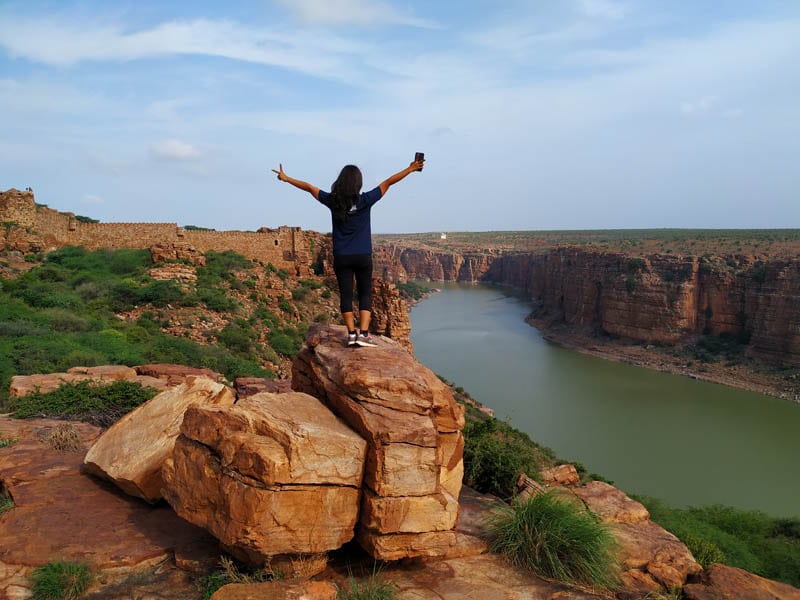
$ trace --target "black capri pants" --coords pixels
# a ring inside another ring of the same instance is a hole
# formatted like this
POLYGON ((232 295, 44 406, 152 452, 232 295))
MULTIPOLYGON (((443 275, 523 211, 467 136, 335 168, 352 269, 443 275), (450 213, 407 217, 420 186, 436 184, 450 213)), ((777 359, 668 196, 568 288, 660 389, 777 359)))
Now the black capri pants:
POLYGON ((340 311, 344 313, 353 311, 354 276, 358 296, 359 310, 372 311, 372 273, 373 267, 371 254, 358 254, 356 255, 346 255, 334 256, 334 269, 340 292, 340 311))

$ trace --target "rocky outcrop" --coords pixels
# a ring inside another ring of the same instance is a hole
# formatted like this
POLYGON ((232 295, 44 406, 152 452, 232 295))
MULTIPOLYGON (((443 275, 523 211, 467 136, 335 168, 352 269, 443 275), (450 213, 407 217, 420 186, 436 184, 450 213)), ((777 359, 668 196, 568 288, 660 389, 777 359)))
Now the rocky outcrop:
POLYGON ((52 392, 67 383, 77 383, 85 381, 95 382, 100 385, 106 385, 119 380, 124 380, 138 383, 144 387, 151 387, 162 391, 169 386, 169 381, 145 375, 139 375, 134 368, 124 366, 110 365, 108 366, 86 367, 74 367, 63 373, 36 374, 30 375, 17 375, 12 377, 9 392, 11 398, 25 396, 35 391, 46 393, 52 392))
MULTIPOLYGON (((153 505, 131 499, 112 486, 80 472, 84 451, 103 433, 100 428, 85 423, 43 419, 15 419, 0 414, 0 431, 4 438, 18 439, 16 443, 0 450, 0 490, 12 498, 14 506, 0 517, 0 598, 30 598, 30 581, 27 577, 34 568, 58 560, 90 563, 96 572, 102 572, 105 583, 110 584, 122 578, 174 561, 178 564, 215 564, 218 557, 216 542, 207 532, 181 519, 165 504, 153 505), (81 448, 78 452, 59 451, 42 443, 42 439, 66 423, 78 434, 81 448)), ((176 592, 172 597, 188 597, 176 592)), ((188 593, 195 592, 191 584, 188 593)))
POLYGON ((84 466, 86 472, 110 480, 128 494, 139 497, 149 502, 155 502, 161 499, 162 477, 162 464, 171 455, 186 409, 194 405, 231 405, 235 400, 235 396, 229 388, 206 377, 190 377, 182 384, 164 391, 124 416, 107 430, 94 444, 85 457, 84 466))
POLYGON ((407 307, 395 285, 382 279, 376 278, 373 282, 373 293, 372 316, 369 329, 374 333, 393 339, 413 354, 413 346, 410 339, 411 325, 407 307))
POLYGON ((164 466, 164 497, 181 517, 210 531, 232 554, 250 563, 265 564, 273 554, 314 554, 337 548, 352 538, 358 512, 366 446, 365 442, 317 400, 305 394, 293 392, 281 394, 260 393, 241 400, 235 406, 193 407, 187 410, 173 454, 164 466))
POLYGON ((604 482, 594 481, 584 486, 570 488, 599 519, 609 525, 611 532, 619 545, 618 555, 623 567, 622 578, 624 589, 623 597, 640 597, 646 594, 666 591, 683 586, 689 577, 700 573, 702 569, 685 545, 678 538, 650 520, 648 511, 643 505, 631 499, 620 490, 604 482))
POLYGON ((390 560, 414 556, 443 556, 457 543, 457 534, 452 530, 458 519, 458 498, 461 486, 463 441, 460 431, 464 424, 464 410, 455 403, 450 389, 394 342, 381 337, 376 348, 353 350, 342 345, 344 328, 315 326, 308 331, 307 344, 293 363, 293 388, 319 397, 368 442, 361 517, 357 537, 362 546, 377 559, 390 560))
POLYGON ((206 377, 218 382, 224 380, 222 375, 207 368, 198 368, 174 364, 157 363, 133 367, 139 375, 151 377, 165 381, 170 385, 179 385, 185 382, 189 377, 206 377))
POLYGON ((235 379, 234 386, 238 400, 263 392, 278 393, 291 392, 291 381, 287 379, 282 380, 251 377, 239 377, 235 379))
POLYGON ((211 600, 336 600, 338 591, 332 583, 319 581, 296 582, 286 581, 272 581, 263 583, 239 584, 228 584, 219 589, 211 596, 211 600))
POLYGON ((700 577, 699 582, 687 584, 683 589, 684 597, 688 600, 800 600, 800 589, 786 584, 766 579, 740 569, 719 564, 715 564, 704 571, 700 577))

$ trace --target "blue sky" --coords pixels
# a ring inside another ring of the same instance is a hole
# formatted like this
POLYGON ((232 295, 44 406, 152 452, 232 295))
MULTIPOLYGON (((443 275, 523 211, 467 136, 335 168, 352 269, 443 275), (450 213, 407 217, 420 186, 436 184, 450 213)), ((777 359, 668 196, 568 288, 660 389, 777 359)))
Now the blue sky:
POLYGON ((243 230, 288 224, 328 232, 330 215, 307 195, 277 181, 270 170, 282 162, 287 173, 327 189, 345 163, 359 164, 369 188, 407 165, 416 150, 426 152, 426 169, 395 186, 373 210, 374 232, 661 227, 800 227, 800 3, 793 1, 641 0, 484 1, 302 0, 133 2, 0 0, 0 189, 34 187, 38 203, 107 221, 164 222, 243 230))

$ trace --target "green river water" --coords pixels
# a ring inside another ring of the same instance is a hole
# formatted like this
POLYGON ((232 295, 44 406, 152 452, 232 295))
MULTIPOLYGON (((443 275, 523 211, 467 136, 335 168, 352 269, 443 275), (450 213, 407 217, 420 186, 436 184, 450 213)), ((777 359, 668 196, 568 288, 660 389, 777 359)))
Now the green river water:
POLYGON ((759 509, 775 516, 800 516, 800 406, 780 399, 587 356, 546 342, 539 331, 523 322, 531 305, 501 289, 478 285, 438 283, 441 291, 420 302, 411 310, 412 336, 416 357, 435 372, 463 387, 476 399, 495 410, 496 417, 506 419, 540 443, 552 447, 562 459, 582 462, 590 472, 600 473, 626 492, 651 495, 676 506, 721 503, 747 509, 759 509))

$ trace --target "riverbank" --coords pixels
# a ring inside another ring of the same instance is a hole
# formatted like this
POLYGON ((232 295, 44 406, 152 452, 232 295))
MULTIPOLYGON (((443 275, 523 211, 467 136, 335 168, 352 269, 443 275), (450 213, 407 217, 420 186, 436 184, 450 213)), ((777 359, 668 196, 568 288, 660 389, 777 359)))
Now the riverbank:
POLYGON ((679 346, 668 347, 598 336, 589 332, 579 331, 564 324, 554 324, 545 319, 529 316, 524 320, 530 325, 540 330, 548 342, 587 355, 691 378, 772 396, 800 404, 800 371, 793 369, 782 371, 776 368, 763 365, 756 366, 744 363, 728 364, 721 362, 700 362, 679 346))

